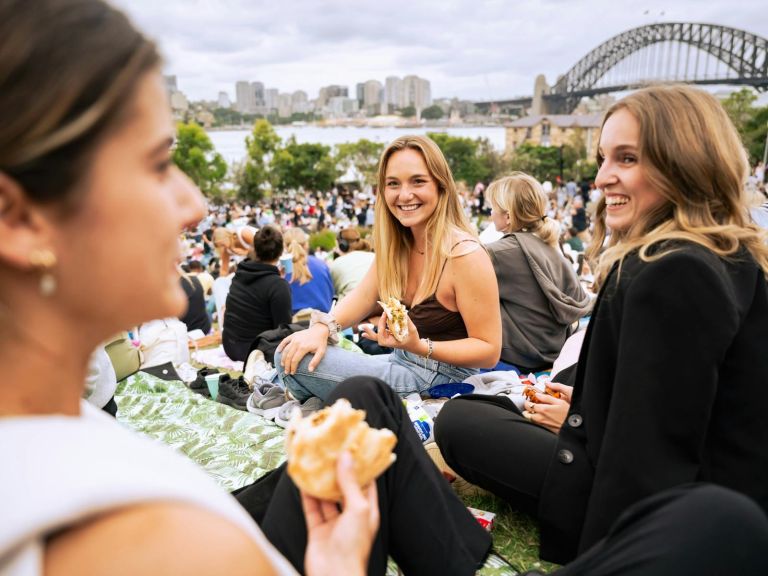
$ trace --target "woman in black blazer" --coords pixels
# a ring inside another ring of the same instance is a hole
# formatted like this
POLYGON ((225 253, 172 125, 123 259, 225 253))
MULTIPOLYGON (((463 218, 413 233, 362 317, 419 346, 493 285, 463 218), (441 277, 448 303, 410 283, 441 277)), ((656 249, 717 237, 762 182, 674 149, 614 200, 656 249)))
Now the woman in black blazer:
POLYGON ((768 512, 768 345, 768 248, 759 229, 751 223, 742 193, 748 172, 747 156, 734 128, 720 104, 709 94, 689 87, 671 86, 642 89, 614 105, 606 114, 601 133, 596 184, 604 192, 598 206, 593 247, 604 248, 597 264, 597 278, 601 287, 574 374, 572 392, 561 402, 539 394, 535 403, 527 402, 525 416, 503 397, 466 397, 448 402, 436 421, 436 438, 447 463, 468 480, 500 495, 517 507, 537 515, 541 525, 541 558, 564 564, 602 539, 626 508, 663 491, 691 483, 712 482, 749 496, 768 512))

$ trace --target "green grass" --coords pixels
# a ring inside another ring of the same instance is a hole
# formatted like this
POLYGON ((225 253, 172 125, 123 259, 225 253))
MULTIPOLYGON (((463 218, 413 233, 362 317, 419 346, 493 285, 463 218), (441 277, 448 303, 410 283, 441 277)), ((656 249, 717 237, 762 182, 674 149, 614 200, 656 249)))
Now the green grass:
POLYGON ((538 557, 539 545, 538 529, 535 520, 526 514, 515 511, 504 501, 490 494, 462 496, 462 500, 469 506, 496 513, 495 524, 492 534, 494 551, 519 571, 523 571, 534 569, 547 573, 556 569, 557 565, 541 561, 538 557))

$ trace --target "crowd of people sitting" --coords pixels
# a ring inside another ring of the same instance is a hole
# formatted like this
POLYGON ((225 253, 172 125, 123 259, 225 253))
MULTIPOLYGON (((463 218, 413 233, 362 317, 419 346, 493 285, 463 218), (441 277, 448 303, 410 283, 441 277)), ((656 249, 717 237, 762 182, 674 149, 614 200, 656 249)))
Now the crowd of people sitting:
POLYGON ((768 398, 768 245, 747 192, 761 191, 738 135, 719 101, 704 91, 685 86, 648 87, 627 96, 608 109, 601 128, 595 184, 580 192, 574 181, 553 190, 518 172, 461 195, 441 149, 426 136, 399 136, 381 155, 375 196, 341 201, 342 193, 297 197, 269 205, 207 208, 199 191, 171 161, 173 128, 156 47, 118 10, 102 0, 6 0, 0 3, 0 357, 5 373, 0 389, 0 445, 6 467, 0 477, 0 572, 4 575, 187 574, 382 575, 391 557, 406 575, 472 574, 484 563, 493 543, 436 466, 411 423, 402 398, 451 383, 482 382, 485 370, 509 373, 547 370, 546 387, 526 391, 522 400, 494 393, 460 395, 445 402, 435 420, 436 449, 451 471, 536 518, 541 531, 540 557, 562 565, 556 575, 768 574, 768 421, 762 412, 768 398), (114 399, 83 384, 115 369, 105 354, 92 355, 112 334, 159 319, 178 318, 203 335, 217 324, 226 354, 248 364, 265 332, 288 325, 287 332, 273 341, 273 374, 249 395, 264 412, 266 399, 291 393, 296 410, 310 411, 342 399, 365 411, 369 425, 395 434, 394 463, 366 487, 357 484, 354 455, 343 452, 335 463, 341 503, 300 492, 283 465, 230 495, 179 453, 128 431, 82 397, 115 414, 114 399), (337 259, 309 250, 308 233, 327 227, 337 236, 337 259), (179 236, 187 233, 186 270, 179 271, 179 236), (479 235, 476 220, 485 215, 494 224, 479 235), (350 334, 376 354, 350 348, 350 334), (402 303, 409 314, 393 318, 402 303))

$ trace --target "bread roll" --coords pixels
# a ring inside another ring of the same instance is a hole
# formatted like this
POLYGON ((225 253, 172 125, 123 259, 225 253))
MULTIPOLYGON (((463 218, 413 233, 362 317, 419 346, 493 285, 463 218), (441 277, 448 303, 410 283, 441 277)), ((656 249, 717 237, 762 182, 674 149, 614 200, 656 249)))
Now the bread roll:
POLYGON ((407 338, 409 331, 408 332, 407 310, 405 306, 397 299, 393 297, 389 297, 386 303, 380 301, 378 302, 383 309, 387 317, 387 325, 390 332, 398 342, 402 342, 407 338))
POLYGON ((397 440, 393 432, 387 429, 381 430, 370 428, 364 420, 366 411, 353 409, 347 400, 339 399, 331 406, 303 418, 298 410, 294 412, 287 428, 286 440, 287 472, 299 489, 308 494, 324 500, 342 501, 342 494, 338 485, 336 472, 338 457, 342 451, 349 451, 353 458, 355 475, 360 486, 366 486, 394 462, 395 456, 392 452, 397 440))

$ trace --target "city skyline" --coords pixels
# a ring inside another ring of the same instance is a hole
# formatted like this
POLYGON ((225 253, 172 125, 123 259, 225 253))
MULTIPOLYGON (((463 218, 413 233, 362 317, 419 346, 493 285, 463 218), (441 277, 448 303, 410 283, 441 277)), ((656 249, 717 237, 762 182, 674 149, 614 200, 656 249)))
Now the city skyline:
POLYGON ((433 99, 450 98, 485 100, 531 94, 536 74, 544 73, 550 83, 601 42, 630 28, 662 21, 707 22, 740 28, 768 38, 768 23, 761 0, 742 0, 737 6, 718 0, 682 0, 671 4, 654 0, 629 8, 620 3, 599 0, 545 0, 520 4, 498 0, 421 2, 394 0, 385 4, 366 0, 351 4, 345 0, 316 3, 305 0, 290 0, 278 5, 264 1, 228 0, 115 0, 138 24, 157 40, 166 58, 165 73, 177 76, 179 89, 192 100, 215 100, 223 90, 235 101, 234 86, 238 80, 257 81, 285 92, 305 91, 313 100, 322 86, 337 84, 348 87, 351 97, 358 83, 373 79, 383 83, 388 76, 418 75, 431 81, 433 99))

